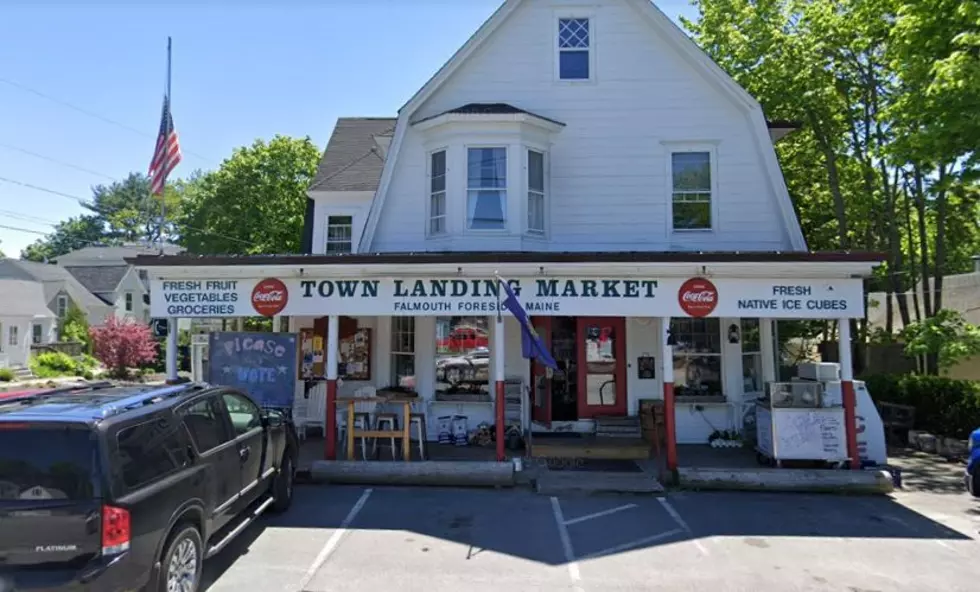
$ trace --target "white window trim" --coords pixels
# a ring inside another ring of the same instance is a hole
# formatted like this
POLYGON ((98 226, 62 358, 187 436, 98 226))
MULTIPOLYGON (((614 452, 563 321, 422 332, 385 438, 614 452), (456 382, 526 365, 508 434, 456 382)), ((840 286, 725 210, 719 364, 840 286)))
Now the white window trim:
POLYGON ((594 11, 567 8, 554 11, 552 40, 553 50, 554 82, 560 85, 591 85, 597 82, 596 67, 596 16, 594 11), (559 39, 560 23, 561 19, 589 19, 589 79, 562 79, 560 71, 560 54, 559 39))
POLYGON ((462 227, 465 233, 474 234, 509 234, 511 230, 510 226, 512 222, 508 208, 508 204, 512 194, 514 185, 511 175, 511 165, 513 156, 510 149, 511 145, 507 143, 480 143, 478 144, 464 144, 463 179, 464 195, 462 213, 462 227), (507 176, 504 188, 499 190, 503 192, 502 212, 504 216, 503 227, 499 229, 470 229, 468 216, 469 204, 469 191, 474 190, 497 190, 499 189, 471 188, 469 184, 469 150, 482 148, 504 149, 507 165, 504 172, 507 176))
POLYGON ((346 253, 354 253, 357 245, 356 226, 356 216, 354 211, 332 210, 324 214, 323 239, 323 254, 331 254, 326 247, 329 243, 329 230, 331 217, 351 217, 351 239, 350 250, 346 253))
POLYGON ((124 307, 126 312, 133 312, 134 308, 135 300, 133 292, 127 291, 124 295, 124 307))
MULTIPOLYGON (((418 360, 416 355, 418 335, 417 324, 417 318, 411 317, 397 316, 399 317, 391 317, 389 344, 389 381, 395 381, 394 371, 397 366, 394 362, 394 358, 397 356, 412 357, 415 370, 416 381, 418 378, 418 360), (412 335, 412 344, 413 346, 411 351, 403 351, 395 347, 399 341, 396 336, 403 333, 412 335), (401 331, 398 326, 401 320, 411 319, 412 323, 411 331, 401 331)), ((416 383, 416 390, 418 387, 417 382, 416 383)))
POLYGON ((10 347, 19 347, 19 326, 15 324, 9 325, 8 332, 9 335, 8 340, 10 347))
POLYGON ((550 235, 550 207, 551 203, 550 194, 550 152, 543 147, 532 144, 524 144, 523 149, 523 171, 524 175, 523 182, 523 201, 524 221, 523 226, 524 234, 530 238, 545 239, 550 235), (542 155, 543 173, 544 225, 542 230, 534 230, 529 227, 530 201, 530 189, 529 152, 536 152, 542 155))
MULTIPOLYGON (((721 317, 707 317, 713 319, 717 319, 718 323, 719 349, 719 353, 688 353, 684 352, 678 353, 675 350, 671 352, 672 357, 717 357, 720 361, 720 378, 722 394, 728 401, 730 390, 731 392, 727 378, 728 365, 731 363, 730 356, 725 354, 725 346, 727 342, 726 326, 721 317)), ((687 318, 685 317, 674 317, 677 318, 687 318)))
POLYGON ((56 311, 59 319, 64 319, 67 315, 69 308, 69 304, 67 295, 62 294, 57 297, 57 307, 56 311))
POLYGON ((425 235, 428 238, 442 238, 447 237, 450 233, 450 210, 449 206, 450 196, 451 179, 449 163, 450 151, 449 146, 441 146, 431 150, 426 153, 426 202, 425 235), (432 188, 432 156, 443 151, 445 162, 445 172, 444 176, 445 186, 443 192, 445 203, 445 210, 443 215, 444 221, 444 230, 440 233, 433 233, 431 229, 432 213, 431 209, 433 193, 432 188))
POLYGON ((35 322, 31 326, 31 344, 39 344, 43 343, 44 339, 44 328, 43 324, 35 322), (37 341, 35 341, 35 332, 37 335, 37 341))
POLYGON ((667 211, 666 222, 668 235, 705 234, 710 234, 718 232, 719 226, 719 196, 717 142, 662 142, 665 148, 666 190, 665 194, 667 211), (710 206, 711 216, 711 227, 704 229, 674 229, 673 224, 673 185, 672 154, 685 152, 705 152, 709 153, 711 182, 711 202, 710 206))

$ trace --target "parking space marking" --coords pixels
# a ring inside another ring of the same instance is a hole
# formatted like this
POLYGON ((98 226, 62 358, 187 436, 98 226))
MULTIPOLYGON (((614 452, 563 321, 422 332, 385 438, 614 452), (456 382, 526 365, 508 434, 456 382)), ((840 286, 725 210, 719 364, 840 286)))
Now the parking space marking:
POLYGON ((582 588, 577 585, 581 578, 579 568, 563 514, 557 497, 550 497, 551 503, 566 561, 570 577, 573 583, 576 592, 582 592, 582 588))
POLYGON ((626 551, 676 535, 684 532, 682 529, 678 528, 655 535, 625 543, 597 551, 580 557, 581 560, 593 559, 626 551))
POLYGON ((297 589, 300 592, 305 590, 316 574, 339 544, 341 540, 366 503, 374 489, 368 488, 362 494, 340 525, 338 529, 334 531, 319 553, 314 561, 307 570, 297 589))
POLYGON ((597 518, 602 517, 626 510, 630 509, 637 508, 638 504, 627 504, 618 507, 571 519, 565 521, 563 525, 568 526, 597 518))
POLYGON ((690 538, 693 543, 703 555, 708 556, 709 554, 707 547, 694 537, 694 533, 686 522, 672 505, 668 501, 665 497, 658 497, 659 502, 665 510, 678 525, 690 538))

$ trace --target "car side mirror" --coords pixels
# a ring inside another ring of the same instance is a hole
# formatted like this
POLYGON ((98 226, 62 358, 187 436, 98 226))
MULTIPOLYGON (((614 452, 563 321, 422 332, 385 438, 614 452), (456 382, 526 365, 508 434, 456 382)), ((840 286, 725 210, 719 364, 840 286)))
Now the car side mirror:
POLYGON ((264 415, 264 422, 267 427, 280 427, 284 424, 283 416, 278 413, 268 413, 264 415))

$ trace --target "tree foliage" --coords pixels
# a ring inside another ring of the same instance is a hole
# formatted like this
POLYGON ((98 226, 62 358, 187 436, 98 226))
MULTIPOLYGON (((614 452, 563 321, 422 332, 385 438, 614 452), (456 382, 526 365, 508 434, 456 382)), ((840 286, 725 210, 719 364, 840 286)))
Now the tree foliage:
MULTIPOLYGON (((978 164, 975 153, 980 131, 980 0, 697 0, 699 17, 684 24, 711 57, 760 101, 768 117, 802 122, 802 129, 776 145, 778 156, 811 250, 856 249, 886 253, 886 263, 869 287, 886 292, 886 333, 893 333, 892 310, 896 306, 903 326, 936 316, 942 309, 943 276, 970 270, 970 256, 980 251, 978 164)), ((860 323, 859 339, 867 336, 866 323, 860 323)), ((936 372, 935 359, 927 369, 936 372)))
MULTIPOLYGON (((34 261, 51 260, 74 250, 93 245, 116 245, 126 243, 157 242, 161 235, 161 201, 159 196, 151 196, 149 192, 149 179, 140 173, 132 173, 123 180, 107 185, 98 185, 93 187, 90 201, 82 205, 88 212, 71 218, 55 226, 54 232, 34 242, 23 250, 22 257, 34 261)), ((175 238, 176 228, 174 221, 179 214, 180 196, 174 184, 169 184, 164 194, 166 201, 166 223, 162 225, 162 230, 171 241, 175 238)))
POLYGON ((91 351, 91 338, 89 334, 89 324, 84 312, 73 302, 71 302, 66 313, 59 326, 59 341, 66 342, 74 342, 84 344, 86 353, 91 351))
POLYGON ((299 252, 306 202, 306 191, 315 174, 319 158, 319 151, 309 138, 276 137, 269 141, 257 140, 250 146, 239 148, 215 171, 202 175, 181 187, 182 209, 179 225, 182 231, 182 245, 193 253, 210 253, 243 254, 299 252))
POLYGON ((905 327, 901 333, 907 355, 921 359, 936 356, 940 370, 946 370, 973 356, 980 355, 980 328, 967 323, 960 313, 943 308, 932 317, 905 327))
POLYGON ((157 359, 156 343, 148 326, 127 318, 121 319, 111 315, 104 325, 90 329, 94 355, 115 377, 127 377, 129 369, 152 363, 157 359))

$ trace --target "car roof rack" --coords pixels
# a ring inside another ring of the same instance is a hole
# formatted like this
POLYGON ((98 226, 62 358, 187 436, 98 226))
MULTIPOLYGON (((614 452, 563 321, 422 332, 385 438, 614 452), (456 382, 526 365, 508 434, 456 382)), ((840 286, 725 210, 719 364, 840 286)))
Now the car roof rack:
POLYGON ((137 394, 122 398, 105 405, 101 409, 95 416, 96 419, 102 419, 117 415, 121 413, 159 402, 167 399, 191 392, 202 391, 210 386, 202 383, 187 382, 177 385, 168 386, 161 388, 150 388, 137 394))
POLYGON ((110 381, 100 381, 93 383, 75 383, 69 386, 65 386, 57 388, 44 390, 0 400, 0 404, 6 405, 19 402, 25 404, 38 401, 40 399, 52 396, 66 394, 84 390, 100 390, 114 386, 110 381))

